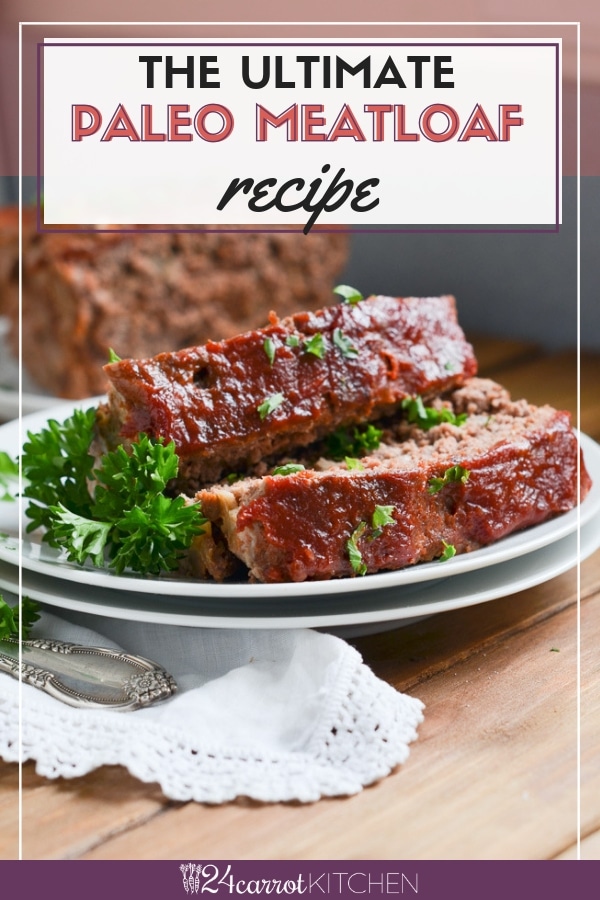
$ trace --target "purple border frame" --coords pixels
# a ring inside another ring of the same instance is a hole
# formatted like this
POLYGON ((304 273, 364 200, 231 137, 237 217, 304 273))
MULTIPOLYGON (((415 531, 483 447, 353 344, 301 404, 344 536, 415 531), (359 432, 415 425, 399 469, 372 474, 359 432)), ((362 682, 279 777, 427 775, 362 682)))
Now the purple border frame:
MULTIPOLYGON (((407 41, 376 44, 370 41, 362 42, 352 41, 336 43, 336 47, 492 47, 555 47, 555 222, 553 226, 530 228, 487 228, 451 227, 431 228, 424 226, 417 228, 399 228, 389 227, 359 228, 352 226, 315 227, 315 233, 410 234, 557 234, 560 230, 560 127, 559 41, 531 42, 503 41, 495 42, 438 41, 416 42, 407 41)), ((109 233, 138 234, 142 230, 138 228, 44 228, 41 221, 42 135, 42 58, 44 49, 52 47, 94 47, 99 46, 138 47, 331 47, 332 43, 325 41, 306 41, 281 44, 269 41, 254 41, 241 43, 230 41, 203 42, 197 41, 171 43, 146 41, 118 42, 37 42, 37 171, 36 175, 37 219, 37 233, 109 233)), ((179 229, 173 228, 154 228, 150 226, 143 229, 144 233, 221 233, 225 234, 272 233, 286 233, 303 234, 302 228, 208 228, 200 227, 179 229)))

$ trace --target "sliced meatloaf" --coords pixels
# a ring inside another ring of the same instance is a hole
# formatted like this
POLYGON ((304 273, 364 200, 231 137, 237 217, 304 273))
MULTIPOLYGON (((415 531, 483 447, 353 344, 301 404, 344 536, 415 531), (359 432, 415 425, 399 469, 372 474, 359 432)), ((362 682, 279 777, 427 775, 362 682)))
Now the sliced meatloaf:
POLYGON ((124 360, 104 367, 110 383, 109 405, 98 413, 99 434, 107 446, 134 439, 141 433, 174 441, 180 460, 180 487, 190 489, 293 448, 308 445, 339 426, 363 422, 392 412, 409 395, 431 395, 463 383, 477 371, 475 357, 458 324, 454 297, 400 298, 376 296, 355 304, 343 303, 314 312, 306 312, 279 320, 273 315, 270 326, 223 341, 142 360, 124 360))
MULTIPOLYGON (((197 574, 223 578, 235 571, 233 561, 242 561, 252 579, 264 582, 297 582, 309 579, 327 579, 396 569, 451 554, 474 550, 575 506, 578 500, 577 480, 578 444, 567 413, 510 400, 508 393, 494 382, 475 378, 436 405, 468 416, 461 426, 445 422, 426 431, 402 419, 387 424, 380 447, 359 461, 336 462, 323 457, 309 468, 289 474, 267 474, 205 489, 197 495, 211 524, 210 533, 197 539, 189 558, 197 574)), ((586 494, 591 482, 582 463, 581 496, 586 494)), ((310 457, 300 458, 297 464, 310 463, 310 457)))

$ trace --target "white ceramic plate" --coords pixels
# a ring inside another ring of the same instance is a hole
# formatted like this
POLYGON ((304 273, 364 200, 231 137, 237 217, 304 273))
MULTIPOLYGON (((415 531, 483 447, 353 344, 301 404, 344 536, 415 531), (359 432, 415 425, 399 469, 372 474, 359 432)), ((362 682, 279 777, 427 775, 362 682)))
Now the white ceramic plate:
MULTIPOLYGON (((406 624, 412 620, 497 599, 540 584, 563 573, 595 551, 600 544, 600 522, 597 518, 582 529, 538 550, 494 566, 445 579, 404 586, 334 594, 318 592, 324 583, 317 583, 309 597, 275 596, 257 598, 201 596, 177 596, 169 593, 169 585, 153 594, 111 590, 72 583, 31 572, 23 572, 23 594, 54 607, 125 620, 197 627, 230 628, 334 628, 342 637, 383 630, 393 623, 406 624)), ((0 561, 0 587, 18 595, 18 568, 0 561)))
MULTIPOLYGON (((579 524, 585 525, 600 513, 600 446, 583 434, 581 442, 587 467, 594 485, 581 506, 549 521, 509 536, 485 548, 455 557, 443 563, 438 561, 360 578, 333 579, 329 581, 276 584, 249 584, 242 581, 224 584, 201 580, 179 580, 170 577, 146 578, 134 575, 119 575, 87 565, 82 567, 67 562, 61 554, 41 542, 41 535, 32 535, 22 542, 22 567, 27 571, 90 587, 148 594, 164 594, 175 597, 255 600, 262 598, 287 603, 290 598, 321 598, 332 595, 366 593, 388 589, 394 589, 441 580, 493 567, 553 544, 576 531, 579 524)), ((0 448, 14 455, 18 453, 20 435, 44 426, 48 418, 65 419, 76 406, 84 407, 98 403, 96 399, 75 403, 67 403, 48 411, 39 412, 23 418, 21 431, 18 422, 12 422, 0 427, 0 448)), ((18 504, 1 503, 0 508, 0 560, 14 564, 18 562, 18 504)))

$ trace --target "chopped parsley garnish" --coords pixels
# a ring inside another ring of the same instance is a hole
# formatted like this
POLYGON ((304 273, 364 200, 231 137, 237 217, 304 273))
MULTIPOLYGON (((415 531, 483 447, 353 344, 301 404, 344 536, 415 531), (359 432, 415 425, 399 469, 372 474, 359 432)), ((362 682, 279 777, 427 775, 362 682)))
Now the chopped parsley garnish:
POLYGON ((365 575, 367 571, 367 567, 362 559, 362 555, 357 545, 358 540, 361 538, 367 528, 367 522, 361 521, 347 541, 346 546, 348 551, 350 564, 354 573, 361 576, 365 575))
POLYGON ((344 301, 352 305, 355 305, 364 299, 363 295, 356 289, 348 285, 338 285, 332 289, 334 293, 342 297, 344 301))
POLYGON ((271 366, 273 365, 275 358, 275 345, 273 341, 269 336, 263 341, 263 348, 271 366))
POLYGON ((0 501, 14 501, 16 496, 16 489, 18 485, 19 475, 19 464, 14 460, 4 451, 0 451, 0 501))
POLYGON ((112 348, 109 348, 108 353, 109 363, 115 363, 121 361, 121 357, 118 355, 116 353, 112 348))
POLYGON ((327 452, 332 459, 341 461, 347 456, 356 458, 378 448, 380 444, 383 431, 370 424, 362 428, 358 427, 351 429, 338 429, 326 438, 327 452))
POLYGON ((435 494, 451 483, 458 483, 467 484, 470 475, 470 471, 459 465, 446 469, 443 477, 433 477, 429 479, 427 491, 431 494, 435 494))
POLYGON ((296 335, 288 335, 285 342, 288 347, 298 347, 300 343, 300 338, 296 335))
POLYGON ((344 460, 349 471, 350 470, 364 470, 364 466, 359 459, 346 456, 344 460))
POLYGON ((344 357, 350 358, 358 356, 358 351, 352 344, 349 338, 345 336, 340 328, 335 328, 333 334, 333 343, 340 351, 344 357))
POLYGON ((415 398, 408 397, 403 400, 401 405, 403 409, 407 411, 407 418, 409 423, 415 424, 421 429, 426 430, 445 422, 458 426, 462 425, 467 419, 467 413, 462 413, 457 415, 451 410, 445 407, 438 409, 425 406, 421 397, 417 395, 415 398))
MULTIPOLYGON (((349 556, 349 560, 354 573, 360 575, 365 575, 367 571, 367 567, 362 558, 362 554, 358 546, 358 542, 366 533, 369 527, 365 521, 361 521, 352 533, 346 544, 349 556)), ((383 530, 386 526, 395 524, 395 520, 392 515, 395 506, 384 506, 376 505, 371 520, 371 532, 367 540, 372 541, 381 536, 383 530)))
POLYGON ((319 331, 311 337, 305 340, 303 346, 304 352, 312 354, 321 359, 325 357, 327 350, 326 342, 323 336, 319 331))
POLYGON ((22 639, 27 639, 31 628, 36 621, 40 618, 39 609, 39 604, 27 597, 23 597, 20 603, 14 607, 10 607, 0 593, 0 640, 19 637, 20 628, 22 639))
POLYGON ((126 568, 146 575, 176 568, 180 558, 195 536, 203 532, 204 521, 198 503, 187 503, 183 497, 168 498, 163 491, 177 474, 179 462, 173 442, 166 445, 143 434, 128 452, 122 447, 104 455, 96 467, 89 450, 93 435, 95 412, 93 408, 86 411, 77 411, 61 425, 52 419, 39 434, 29 433, 22 457, 23 473, 28 480, 23 494, 31 500, 26 513, 30 520, 27 532, 42 526, 45 530, 44 539, 50 546, 65 550, 70 561, 82 564, 89 558, 96 567, 106 565, 120 574, 126 568))
POLYGON ((454 545, 450 544, 443 540, 442 541, 444 548, 443 552, 440 556, 438 561, 442 562, 450 559, 456 555, 456 549, 454 545))
POLYGON ((257 409, 259 414, 262 421, 284 402, 284 395, 280 393, 275 394, 270 396, 259 405, 257 409))
POLYGON ((394 509, 394 505, 386 506, 376 505, 372 518, 372 525, 374 530, 371 539, 375 539, 381 535, 385 526, 395 524, 395 520, 392 515, 394 509))
POLYGON ((242 475, 238 473, 231 473, 227 475, 226 479, 227 483, 231 485, 243 478, 243 475, 242 475))
POLYGON ((277 475, 285 476, 299 472, 305 469, 304 465, 300 464, 288 463, 274 468, 272 474, 277 475))

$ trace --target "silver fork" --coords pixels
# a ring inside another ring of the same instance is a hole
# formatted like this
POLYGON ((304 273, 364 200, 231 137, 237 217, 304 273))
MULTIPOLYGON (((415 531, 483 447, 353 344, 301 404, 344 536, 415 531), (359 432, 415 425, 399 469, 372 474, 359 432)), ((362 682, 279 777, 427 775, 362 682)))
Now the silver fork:
POLYGON ((174 679, 164 668, 146 658, 107 648, 81 646, 73 643, 54 640, 35 639, 22 641, 20 655, 18 638, 0 640, 0 670, 44 691, 55 698, 71 706, 92 709, 134 710, 169 698, 178 689, 174 679))

